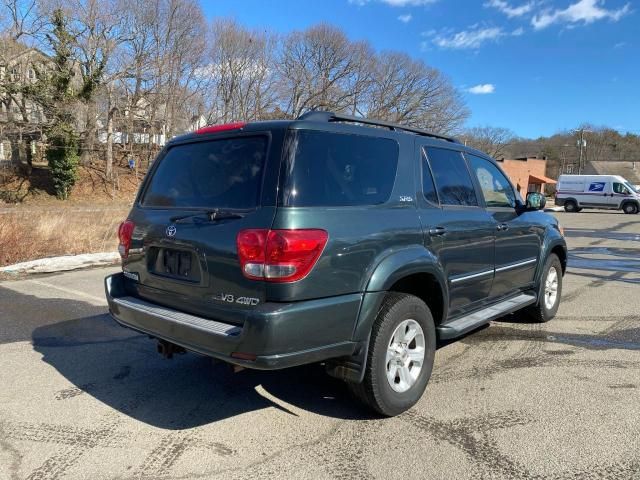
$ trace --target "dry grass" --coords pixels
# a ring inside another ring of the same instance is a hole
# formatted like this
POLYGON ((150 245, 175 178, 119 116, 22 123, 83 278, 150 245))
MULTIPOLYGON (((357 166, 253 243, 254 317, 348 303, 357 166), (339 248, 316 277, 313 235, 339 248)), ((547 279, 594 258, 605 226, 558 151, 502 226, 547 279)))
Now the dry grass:
POLYGON ((117 229, 120 222, 127 217, 129 208, 88 208, 62 207, 57 209, 35 208, 18 208, 11 210, 0 210, 0 267, 24 261, 60 255, 110 251, 115 251, 117 247, 117 229))
POLYGON ((80 205, 105 207, 115 205, 131 204, 144 176, 144 171, 133 172, 121 167, 114 167, 114 181, 107 181, 101 169, 93 166, 81 166, 78 170, 78 179, 71 192, 69 199, 65 201, 57 200, 54 194, 51 176, 47 167, 41 166, 34 168, 29 177, 14 171, 0 168, 0 206, 4 204, 20 204, 54 208, 59 206, 63 208, 80 205))

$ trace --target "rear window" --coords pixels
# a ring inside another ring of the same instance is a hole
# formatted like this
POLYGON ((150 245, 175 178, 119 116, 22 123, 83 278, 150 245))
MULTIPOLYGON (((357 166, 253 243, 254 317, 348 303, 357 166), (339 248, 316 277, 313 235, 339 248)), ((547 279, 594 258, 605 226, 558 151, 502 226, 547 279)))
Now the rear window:
POLYGON ((258 136, 216 140, 177 145, 170 148, 160 162, 148 184, 142 202, 142 206, 159 207, 180 207, 250 209, 258 206, 268 141, 267 137, 258 136))
POLYGON ((390 139, 366 136, 313 131, 297 131, 294 135, 283 195, 283 205, 288 206, 349 206, 382 204, 389 199, 395 179, 398 159, 398 144, 390 139))

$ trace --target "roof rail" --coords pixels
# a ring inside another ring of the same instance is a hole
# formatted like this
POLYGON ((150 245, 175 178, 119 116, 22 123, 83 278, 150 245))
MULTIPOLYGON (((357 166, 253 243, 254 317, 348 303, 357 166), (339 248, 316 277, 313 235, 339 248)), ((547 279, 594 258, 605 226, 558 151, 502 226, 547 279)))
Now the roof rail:
POLYGON ((457 139, 450 137, 433 133, 425 130, 389 122, 347 115, 337 114, 332 112, 315 110, 307 112, 298 117, 299 120, 326 122, 339 122, 358 123, 366 125, 370 125, 388 128, 393 131, 403 131, 417 134, 423 136, 440 139, 454 143, 460 143, 457 139))

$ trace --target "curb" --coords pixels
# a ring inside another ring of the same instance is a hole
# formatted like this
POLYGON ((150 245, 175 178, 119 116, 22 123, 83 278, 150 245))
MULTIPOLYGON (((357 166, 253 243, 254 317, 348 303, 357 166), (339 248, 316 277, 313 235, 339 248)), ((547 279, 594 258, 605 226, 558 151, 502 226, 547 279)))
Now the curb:
POLYGON ((0 268, 0 273, 16 274, 45 273, 51 273, 100 266, 105 266, 112 265, 120 261, 120 255, 116 252, 102 252, 97 253, 74 255, 68 255, 56 257, 52 257, 18 263, 0 268))

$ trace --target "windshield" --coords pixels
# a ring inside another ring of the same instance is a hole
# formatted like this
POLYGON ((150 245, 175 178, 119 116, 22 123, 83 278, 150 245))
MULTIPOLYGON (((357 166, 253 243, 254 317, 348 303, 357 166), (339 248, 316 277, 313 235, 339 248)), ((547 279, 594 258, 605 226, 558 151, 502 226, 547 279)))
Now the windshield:
POLYGON ((259 199, 268 140, 264 135, 254 137, 240 137, 191 143, 173 146, 166 153, 153 173, 140 204, 149 207, 168 207, 244 209, 252 209, 259 205, 259 199))

